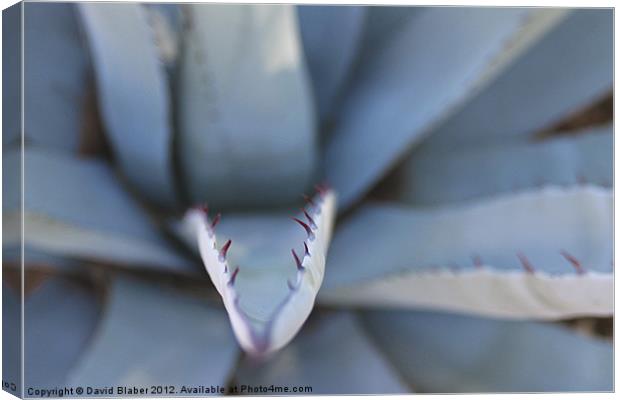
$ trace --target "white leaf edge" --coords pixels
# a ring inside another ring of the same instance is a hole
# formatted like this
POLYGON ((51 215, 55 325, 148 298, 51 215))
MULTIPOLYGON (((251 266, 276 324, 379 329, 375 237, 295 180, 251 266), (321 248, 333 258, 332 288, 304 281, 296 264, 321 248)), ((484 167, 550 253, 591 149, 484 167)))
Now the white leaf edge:
POLYGON ((431 270, 390 275, 375 281, 348 287, 341 287, 334 290, 323 292, 319 300, 320 304, 343 306, 361 306, 375 308, 409 308, 437 310, 446 310, 490 317, 499 317, 509 319, 548 319, 552 320, 584 316, 608 317, 613 315, 613 273, 588 272, 581 274, 554 275, 538 270, 531 273, 523 271, 500 271, 484 264, 475 269, 457 272, 448 269, 435 271, 431 270))
POLYGON ((182 222, 188 230, 192 229, 195 234, 203 263, 215 287, 221 296, 236 337, 242 348, 247 352, 254 355, 264 355, 277 351, 293 339, 313 309, 316 297, 323 280, 326 256, 331 236, 336 209, 336 195, 332 190, 326 189, 320 191, 313 199, 311 203, 317 205, 307 210, 315 224, 310 223, 311 231, 304 243, 308 248, 300 261, 301 267, 297 270, 296 283, 288 282, 290 289, 287 296, 274 311, 271 318, 265 323, 262 332, 252 324, 248 316, 238 303, 239 295, 234 283, 239 269, 229 268, 225 255, 216 245, 216 235, 212 225, 216 220, 211 221, 204 209, 195 208, 188 210, 182 222))
POLYGON ((34 249, 58 256, 78 257, 83 259, 115 264, 122 267, 152 269, 176 273, 187 276, 194 276, 199 269, 195 269, 192 261, 168 246, 163 242, 156 242, 143 238, 86 228, 61 221, 39 213, 26 210, 25 212, 8 212, 5 216, 3 222, 5 233, 4 246, 18 246, 22 241, 20 226, 23 218, 25 230, 23 241, 26 246, 30 246, 34 249))

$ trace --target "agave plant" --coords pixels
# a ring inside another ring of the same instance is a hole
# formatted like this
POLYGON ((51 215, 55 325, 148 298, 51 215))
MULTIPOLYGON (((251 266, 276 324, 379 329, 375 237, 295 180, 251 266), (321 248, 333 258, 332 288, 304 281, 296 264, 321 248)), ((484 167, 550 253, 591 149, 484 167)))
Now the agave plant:
POLYGON ((383 7, 193 4, 25 3, 3 11, 4 105, 3 334, 5 391, 44 397, 60 386, 87 388, 82 395, 172 394, 181 395, 277 393, 285 387, 296 393, 366 393, 612 390, 612 350, 608 326, 613 315, 612 166, 612 9, 383 7), (23 264, 24 286, 20 289, 18 271, 23 264), (25 303, 22 333, 20 296, 25 303))

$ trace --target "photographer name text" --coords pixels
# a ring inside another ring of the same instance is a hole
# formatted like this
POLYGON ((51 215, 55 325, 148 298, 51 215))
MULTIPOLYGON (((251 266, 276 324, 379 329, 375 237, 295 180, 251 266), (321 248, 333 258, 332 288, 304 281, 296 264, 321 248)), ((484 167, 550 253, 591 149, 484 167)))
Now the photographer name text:
POLYGON ((179 386, 169 385, 133 386, 106 386, 102 387, 84 386, 45 388, 38 388, 28 387, 26 391, 26 396, 55 398, 62 397, 77 397, 81 396, 90 397, 105 396, 103 397, 116 396, 144 396, 167 395, 190 396, 195 395, 246 394, 265 393, 263 394, 278 393, 312 393, 312 386, 304 385, 285 386, 284 385, 234 385, 230 386, 212 385, 200 385, 196 386, 186 385, 179 386))

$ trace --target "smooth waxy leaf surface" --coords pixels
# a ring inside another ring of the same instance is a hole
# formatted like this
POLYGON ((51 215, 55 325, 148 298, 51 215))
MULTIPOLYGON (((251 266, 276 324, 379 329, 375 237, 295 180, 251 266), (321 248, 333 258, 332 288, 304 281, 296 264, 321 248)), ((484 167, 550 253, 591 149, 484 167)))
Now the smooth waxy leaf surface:
POLYGON ((68 373, 74 366, 92 338, 100 316, 100 305, 92 286, 84 284, 76 280, 58 277, 53 277, 45 281, 26 298, 24 314, 25 387, 48 388, 67 384, 68 373))
POLYGON ((508 140, 521 140, 532 135, 596 100, 611 90, 613 79, 613 14, 611 10, 597 9, 572 10, 569 15, 519 57, 511 67, 449 120, 435 131, 423 145, 424 148, 462 149, 467 146, 478 146, 483 143, 504 143, 508 140))
POLYGON ((131 386, 174 385, 176 390, 180 390, 182 385, 224 385, 235 362, 238 352, 224 313, 203 300, 159 284, 118 275, 114 280, 103 319, 100 323, 96 336, 78 364, 71 373, 70 384, 97 387, 124 385, 131 386))
POLYGON ((314 90, 314 97, 317 105, 319 117, 323 122, 329 114, 335 103, 336 99, 346 80, 356 56, 363 29, 366 11, 366 7, 344 6, 296 6, 298 16, 301 38, 310 76, 314 90))
POLYGON ((297 21, 294 8, 288 5, 221 5, 202 4, 185 6, 188 27, 183 38, 183 47, 179 62, 179 77, 177 107, 179 126, 179 162, 184 185, 191 202, 198 203, 206 201, 217 208, 227 208, 291 204, 315 179, 316 146, 313 102, 299 37, 297 21))
POLYGON ((327 179, 339 193, 341 208, 345 208, 365 192, 407 151, 455 108, 471 97, 476 89, 498 72, 498 62, 505 68, 508 64, 506 42, 518 36, 530 12, 526 9, 471 9, 430 8, 422 10, 384 46, 360 70, 352 89, 347 95, 335 127, 326 146, 325 167, 327 179))
POLYGON ((133 4, 82 3, 78 5, 89 42, 97 80, 99 102, 108 137, 123 171, 133 185, 151 200, 162 205, 172 205, 176 200, 176 194, 172 179, 171 120, 170 100, 164 68, 159 61, 153 33, 148 25, 146 11, 143 5, 133 4))
POLYGON ((376 55, 375 51, 380 51, 381 47, 387 43, 413 20, 417 16, 421 14, 425 11, 426 7, 404 7, 391 6, 387 7, 367 7, 365 10, 365 17, 362 37, 361 50, 361 56, 358 61, 366 60, 376 55))
MULTIPOLYGON (((24 114, 25 122, 24 131, 28 142, 65 151, 76 151, 79 144, 80 133, 84 126, 85 97, 88 86, 87 81, 89 70, 87 51, 81 37, 75 5, 64 3, 43 3, 33 2, 24 4, 24 114)), ((10 103, 16 103, 18 99, 10 99, 10 103)), ((13 79, 18 82, 17 75, 13 75, 13 79)))
POLYGON ((24 3, 18 3, 2 11, 2 83, 3 87, 2 94, 2 110, 3 114, 2 123, 2 142, 5 149, 10 144, 16 144, 21 142, 21 116, 22 92, 20 87, 22 66, 21 58, 22 38, 22 24, 21 11, 24 3))
POLYGON ((399 169, 399 200, 416 205, 431 206, 456 203, 496 195, 494 194, 516 192, 549 185, 568 186, 588 184, 604 187, 611 187, 613 175, 613 127, 607 126, 602 128, 591 129, 578 135, 530 143, 492 144, 475 148, 443 152, 439 151, 414 152, 413 156, 399 169))
POLYGON ((565 328, 545 323, 504 321, 436 313, 383 311, 363 313, 363 324, 372 339, 409 383, 420 391, 448 393, 459 392, 530 392, 553 391, 611 391, 613 383, 613 350, 611 342, 587 337, 565 328))

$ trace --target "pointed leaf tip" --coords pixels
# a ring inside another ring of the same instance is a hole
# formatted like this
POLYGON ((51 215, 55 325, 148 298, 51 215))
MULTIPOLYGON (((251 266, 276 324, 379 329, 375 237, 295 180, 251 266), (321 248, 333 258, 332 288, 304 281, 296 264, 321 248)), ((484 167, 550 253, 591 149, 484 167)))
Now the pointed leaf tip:
MULTIPOLYGON (((295 336, 313 308, 317 294, 323 280, 326 255, 331 236, 336 207, 336 194, 330 190, 320 202, 313 198, 320 210, 307 210, 318 227, 313 231, 302 216, 297 222, 314 236, 314 240, 304 239, 303 258, 294 243, 286 243, 285 251, 291 249, 297 270, 296 278, 291 276, 290 265, 286 267, 287 262, 277 263, 283 265, 275 270, 268 264, 265 268, 257 268, 249 259, 254 251, 273 241, 294 239, 296 228, 287 223, 285 218, 258 215, 247 219, 248 230, 245 226, 246 217, 232 218, 222 222, 221 230, 229 234, 247 255, 232 263, 232 258, 239 255, 226 253, 230 246, 228 240, 219 245, 211 222, 217 223, 219 216, 214 219, 205 218, 196 208, 187 212, 183 222, 188 230, 193 230, 206 271, 222 298, 237 340, 243 349, 249 354, 260 355, 274 352, 282 348, 295 336), (240 285, 235 285, 239 267, 232 268, 239 263, 248 262, 252 277, 240 285), (263 309, 272 311, 266 320, 263 313, 254 306, 258 304, 263 309), (264 230, 258 243, 254 239, 255 233, 264 230), (268 290, 253 290, 251 286, 265 288, 268 290), (246 296, 246 302, 239 302, 240 296, 246 296), (227 255, 229 263, 222 259, 220 255, 227 255), (286 232, 276 233, 276 228, 281 228, 286 232), (241 230, 236 234, 232 233, 235 228, 241 230)), ((279 245, 274 245, 273 250, 280 249, 279 245)))

